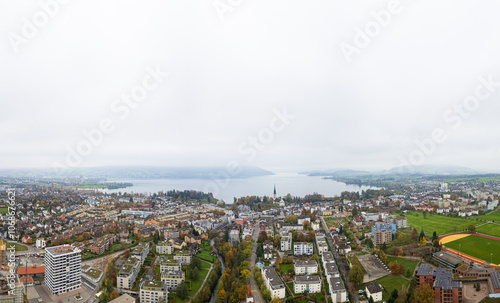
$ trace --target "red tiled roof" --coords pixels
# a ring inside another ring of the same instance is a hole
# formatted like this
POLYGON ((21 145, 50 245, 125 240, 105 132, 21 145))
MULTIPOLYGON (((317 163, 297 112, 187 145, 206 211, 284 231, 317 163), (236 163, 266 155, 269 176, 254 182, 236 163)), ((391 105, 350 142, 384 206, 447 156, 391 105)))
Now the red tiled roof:
POLYGON ((35 267, 30 267, 26 268, 24 267, 18 268, 18 275, 24 275, 29 274, 27 275, 39 274, 43 274, 45 271, 45 266, 36 266, 38 267, 33 266, 35 267))

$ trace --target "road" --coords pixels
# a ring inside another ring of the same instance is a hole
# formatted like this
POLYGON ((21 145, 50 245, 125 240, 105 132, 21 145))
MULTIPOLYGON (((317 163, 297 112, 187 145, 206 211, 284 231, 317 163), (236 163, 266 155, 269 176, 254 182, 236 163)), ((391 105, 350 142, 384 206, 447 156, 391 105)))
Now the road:
MULTIPOLYGON (((347 284, 347 286, 351 294, 353 302, 358 303, 359 301, 358 295, 353 284, 354 283, 349 282, 348 279, 348 274, 346 269, 345 262, 339 263, 339 262, 342 258, 334 248, 333 240, 329 233, 328 233, 326 238, 328 242, 337 261, 338 267, 347 284)), ((328 232, 329 230, 324 220, 323 216, 320 216, 323 226, 324 230, 328 232)))
MULTIPOLYGON (((252 293, 254 297, 254 301, 257 303, 265 303, 265 301, 263 298, 254 276, 254 274, 252 269, 252 273, 250 280, 252 291, 252 293)), ((252 250, 252 254, 250 258, 250 263, 253 269, 254 265, 255 267, 256 257, 257 241, 259 234, 259 227, 257 223, 254 228, 253 237, 255 241, 254 242, 252 250)))

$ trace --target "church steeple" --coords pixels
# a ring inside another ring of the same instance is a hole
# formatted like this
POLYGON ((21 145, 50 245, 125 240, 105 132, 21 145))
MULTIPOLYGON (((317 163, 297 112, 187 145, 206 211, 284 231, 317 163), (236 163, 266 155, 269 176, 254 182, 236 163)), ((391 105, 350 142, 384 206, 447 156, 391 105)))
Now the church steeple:
POLYGON ((274 183, 274 194, 273 192, 274 196, 274 199, 276 199, 276 186, 274 183))

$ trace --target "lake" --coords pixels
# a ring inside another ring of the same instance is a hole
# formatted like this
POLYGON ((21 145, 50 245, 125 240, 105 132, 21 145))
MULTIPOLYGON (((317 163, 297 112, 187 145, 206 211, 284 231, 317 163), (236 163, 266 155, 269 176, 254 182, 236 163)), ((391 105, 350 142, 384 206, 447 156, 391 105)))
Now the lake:
POLYGON ((279 174, 265 176, 244 178, 236 178, 228 179, 224 178, 214 179, 148 179, 144 180, 126 179, 117 179, 109 180, 109 182, 128 182, 133 183, 133 186, 119 189, 102 189, 103 192, 110 193, 116 192, 139 193, 151 194, 159 191, 178 190, 194 190, 213 193, 215 198, 221 199, 229 204, 233 203, 233 198, 255 195, 262 196, 272 196, 274 185, 276 185, 277 195, 284 196, 289 193, 293 196, 303 197, 308 194, 318 193, 330 197, 339 195, 344 191, 350 191, 357 192, 375 187, 352 185, 347 185, 343 183, 331 180, 324 179, 318 176, 308 176, 295 173, 277 173, 279 174))

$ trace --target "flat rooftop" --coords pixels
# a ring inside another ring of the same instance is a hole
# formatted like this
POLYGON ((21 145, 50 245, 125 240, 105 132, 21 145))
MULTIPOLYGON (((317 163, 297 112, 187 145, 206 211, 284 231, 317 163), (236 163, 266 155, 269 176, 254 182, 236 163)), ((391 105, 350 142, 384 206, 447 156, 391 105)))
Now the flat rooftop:
POLYGON ((319 275, 309 275, 307 276, 296 276, 294 282, 300 284, 321 283, 321 279, 320 279, 319 275))

